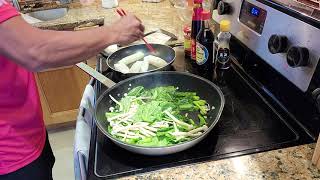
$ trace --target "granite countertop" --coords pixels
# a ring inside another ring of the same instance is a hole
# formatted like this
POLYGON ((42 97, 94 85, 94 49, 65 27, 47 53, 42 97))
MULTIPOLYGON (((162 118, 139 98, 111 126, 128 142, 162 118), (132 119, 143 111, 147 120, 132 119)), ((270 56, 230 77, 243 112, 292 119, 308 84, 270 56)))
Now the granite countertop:
MULTIPOLYGON (((249 179, 255 180, 264 179, 320 179, 320 170, 311 164, 311 160, 315 144, 308 144, 299 146, 249 155, 216 161, 211 161, 164 169, 156 171, 122 178, 125 179, 236 179, 234 180, 249 179)), ((174 8, 170 4, 168 0, 158 3, 142 3, 141 0, 120 0, 119 5, 127 11, 133 13, 141 19, 146 27, 146 31, 157 28, 161 28, 173 33, 181 39, 183 35, 182 30, 183 24, 174 8)), ((60 30, 71 24, 78 24, 81 22, 94 22, 103 20, 106 25, 112 23, 117 17, 113 9, 103 9, 100 1, 88 6, 84 6, 74 3, 70 8, 66 16, 56 20, 38 23, 33 25, 45 29, 51 29, 60 30)))
MULTIPOLYGON (((183 29, 183 23, 180 19, 175 9, 170 4, 168 0, 163 1, 160 3, 144 3, 139 0, 119 0, 119 6, 128 12, 135 14, 139 18, 141 19, 143 23, 146 28, 146 32, 148 32, 155 29, 160 28, 173 33, 181 39, 183 36, 182 27, 183 29)), ((104 24, 108 25, 120 17, 115 13, 115 9, 106 9, 101 7, 101 1, 97 0, 93 4, 85 6, 78 3, 71 4, 67 14, 63 17, 55 20, 37 23, 33 25, 35 26, 44 29, 64 30, 66 26, 70 26, 70 24, 78 24, 81 22, 98 22, 104 19, 104 24)))
POLYGON ((174 167, 138 175, 121 178, 121 179, 134 180, 132 179, 141 180, 145 180, 172 179, 212 179, 243 180, 263 180, 267 179, 273 180, 282 179, 299 180, 320 179, 320 171, 315 166, 311 164, 311 160, 314 150, 315 144, 308 144, 299 146, 265 152, 216 161, 211 161, 183 166, 174 167))

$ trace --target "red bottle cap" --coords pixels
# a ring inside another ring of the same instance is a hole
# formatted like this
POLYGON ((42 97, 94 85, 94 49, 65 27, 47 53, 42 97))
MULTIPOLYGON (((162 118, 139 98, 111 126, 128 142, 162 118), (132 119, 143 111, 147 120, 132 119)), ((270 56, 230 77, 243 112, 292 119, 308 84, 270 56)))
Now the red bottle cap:
POLYGON ((191 27, 187 25, 186 25, 183 30, 185 33, 191 33, 191 27))
POLYGON ((203 2, 203 0, 194 0, 195 5, 196 4, 199 4, 203 2))
POLYGON ((211 15, 210 11, 202 11, 201 15, 202 19, 203 20, 207 20, 211 19, 211 15))

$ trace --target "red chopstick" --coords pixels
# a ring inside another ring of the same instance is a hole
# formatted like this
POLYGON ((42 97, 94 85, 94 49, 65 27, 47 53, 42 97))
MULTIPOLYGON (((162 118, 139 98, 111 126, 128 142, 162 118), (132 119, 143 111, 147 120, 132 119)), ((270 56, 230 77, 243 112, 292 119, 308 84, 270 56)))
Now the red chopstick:
POLYGON ((127 15, 125 11, 121 8, 120 7, 120 11, 121 11, 123 15, 127 15))
POLYGON ((143 38, 142 39, 149 50, 149 51, 154 53, 155 52, 156 52, 154 48, 143 38))
MULTIPOLYGON (((143 38, 142 39, 150 52, 156 52, 154 48, 143 38)), ((116 11, 121 17, 126 15, 126 12, 121 8, 117 9, 116 10, 116 11)))
POLYGON ((116 11, 121 17, 126 15, 126 14, 123 9, 116 9, 116 11))

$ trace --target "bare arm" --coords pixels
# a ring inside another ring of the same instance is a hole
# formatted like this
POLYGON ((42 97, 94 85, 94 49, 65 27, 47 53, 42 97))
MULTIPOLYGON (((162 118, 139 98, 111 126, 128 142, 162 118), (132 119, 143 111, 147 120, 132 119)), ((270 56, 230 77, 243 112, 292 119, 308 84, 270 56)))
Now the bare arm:
POLYGON ((111 44, 120 43, 129 43, 142 37, 144 29, 139 20, 132 16, 122 18, 111 26, 106 26, 77 32, 41 30, 33 27, 25 22, 21 17, 17 16, 8 20, 0 25, 0 54, 4 55, 26 68, 32 71, 40 71, 49 68, 51 68, 74 64, 87 59, 95 55, 111 44))

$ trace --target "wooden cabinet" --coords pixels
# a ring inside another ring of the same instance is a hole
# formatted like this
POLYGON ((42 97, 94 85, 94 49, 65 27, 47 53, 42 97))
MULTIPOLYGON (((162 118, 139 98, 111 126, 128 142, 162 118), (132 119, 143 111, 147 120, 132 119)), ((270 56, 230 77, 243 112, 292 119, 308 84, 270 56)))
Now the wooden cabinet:
POLYGON ((45 122, 46 126, 50 127, 52 126, 75 122, 78 112, 80 101, 85 87, 89 81, 90 77, 85 73, 81 70, 75 66, 70 66, 57 69, 48 70, 43 72, 36 73, 36 79, 39 91, 45 122))

